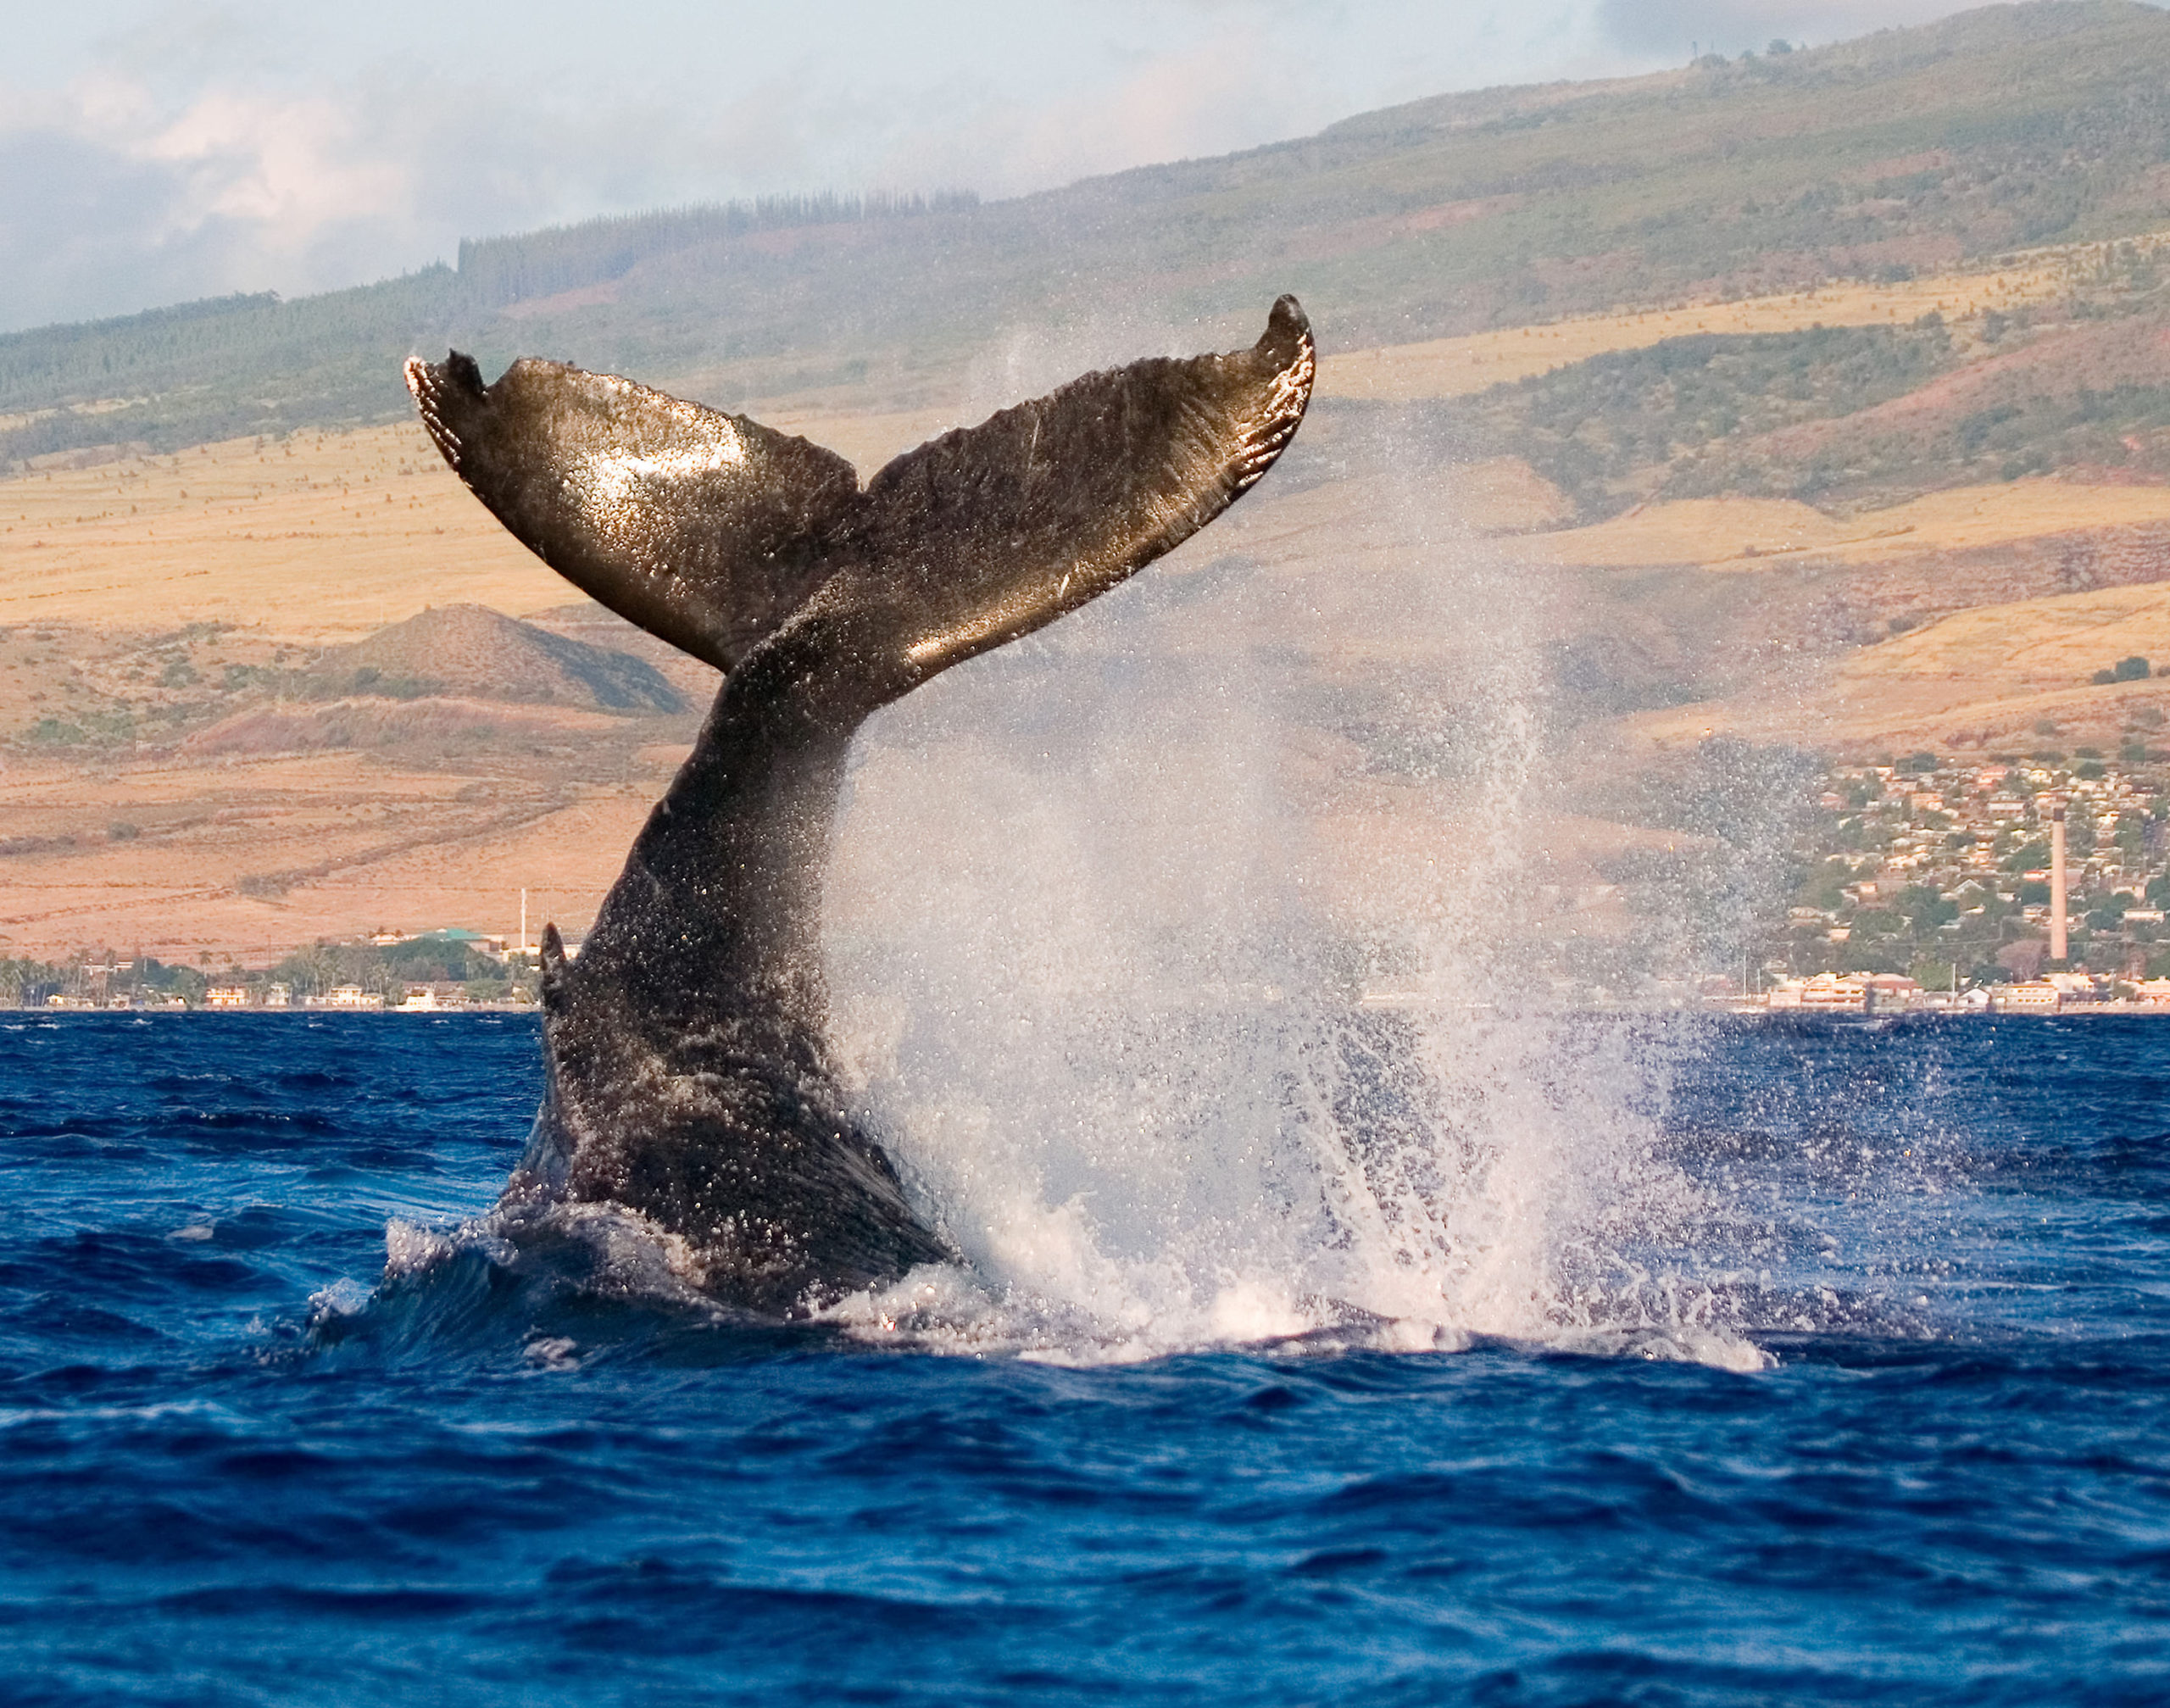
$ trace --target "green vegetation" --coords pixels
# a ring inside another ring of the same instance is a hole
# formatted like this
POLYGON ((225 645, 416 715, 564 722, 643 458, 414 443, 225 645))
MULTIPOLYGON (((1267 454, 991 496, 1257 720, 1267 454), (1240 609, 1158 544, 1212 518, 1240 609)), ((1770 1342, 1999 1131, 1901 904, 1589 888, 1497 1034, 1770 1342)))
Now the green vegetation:
MULTIPOLYGON (((2056 370, 2018 374, 1999 387, 1997 400, 1963 412, 1931 410, 1896 422, 1873 418, 1838 423, 1813 443, 1743 444, 1730 456, 1712 459, 1701 471, 1703 489, 1794 497, 1817 503, 1873 507, 1945 486, 2011 480, 2068 469, 2135 469, 2158 475, 2170 470, 2170 385, 2123 381, 2104 390, 2066 391, 2056 370)), ((2130 355, 2145 360, 2148 347, 2136 332, 2130 355)))
POLYGON ((273 983, 285 985, 296 1005, 348 984, 398 1003, 409 984, 458 985, 467 1001, 535 1001, 538 995, 538 976, 533 965, 503 961, 470 944, 433 935, 390 944, 320 943, 288 956, 270 970, 244 971, 230 963, 214 975, 205 955, 203 966, 169 964, 147 955, 120 961, 103 950, 86 952, 70 961, 52 963, 25 959, 0 959, 0 1006, 40 1006, 51 996, 78 997, 102 1008, 123 997, 136 1004, 179 1001, 192 1008, 201 1006, 211 984, 241 985, 256 1004, 273 983))
POLYGON ((603 219, 525 235, 460 242, 457 271, 459 283, 470 303, 498 307, 615 281, 647 260, 726 244, 752 232, 968 211, 979 205, 976 192, 951 191, 928 197, 895 194, 787 196, 603 219))
POLYGON ((122 707, 73 712, 65 716, 45 715, 33 721, 24 737, 31 744, 42 746, 115 746, 134 739, 137 726, 131 709, 122 707))
POLYGON ((1588 521, 1649 497, 1701 497, 1736 491, 1814 498, 1831 480, 1830 471, 1812 463, 1799 469, 1748 448, 1756 438, 1784 427, 1847 415, 1913 391, 1954 365, 1952 342, 1940 318, 1930 316, 1908 327, 1818 327, 1800 333, 1734 337, 1698 335, 1599 357, 1493 390, 1439 412, 1477 455, 1520 455, 1568 496, 1588 521))
POLYGON ((24 1006, 42 1000, 44 995, 64 986, 65 970, 36 960, 0 957, 0 1005, 24 1006))
POLYGON ((2149 915, 2170 905, 2170 764, 2119 771, 2094 758, 2011 774, 2003 757, 1989 761, 1947 759, 1922 780, 1950 810, 1934 813, 1913 804, 1911 790, 1898 788, 1863 805, 1851 799, 1846 783, 1884 781, 1882 769, 1839 765, 1826 775, 1822 811, 1807 818, 1794 852, 1794 897, 1783 920, 1767 905, 1754 933, 1766 973, 1902 972, 1932 989, 2034 977, 2046 962, 2051 884, 2032 873, 2048 865, 2050 822, 2043 804, 2053 795, 2066 801, 2070 956, 2062 967, 2128 977, 2145 965, 2155 976, 2170 967, 2170 926, 2149 915))
POLYGON ((517 988, 532 996, 536 982, 532 971, 509 969, 506 963, 474 946, 433 934, 389 944, 320 943, 287 957, 257 982, 276 982, 287 985, 298 1002, 348 984, 397 1000, 409 983, 461 983, 471 1000, 503 1000, 517 988))
POLYGON ((0 960, 0 1006, 37 1006, 49 996, 63 994, 90 997, 102 1005, 114 995, 125 994, 133 1001, 177 999, 193 1006, 200 1002, 210 980, 201 970, 147 957, 116 963, 103 951, 66 962, 51 963, 28 959, 0 960))

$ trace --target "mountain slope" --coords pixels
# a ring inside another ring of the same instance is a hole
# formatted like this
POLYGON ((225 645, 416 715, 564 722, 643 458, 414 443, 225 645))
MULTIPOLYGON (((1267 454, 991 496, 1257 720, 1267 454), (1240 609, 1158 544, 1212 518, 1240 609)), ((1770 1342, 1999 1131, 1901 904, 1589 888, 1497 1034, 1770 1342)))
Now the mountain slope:
POLYGON ((352 645, 333 649, 318 661, 314 672, 328 687, 356 692, 467 695, 488 699, 571 705, 601 710, 665 715, 683 710, 686 702, 658 670, 641 659, 551 632, 476 604, 432 607, 352 645))
POLYGON ((1353 119, 1313 136, 1219 159, 1147 168, 1004 203, 936 202, 891 218, 810 205, 782 224, 695 215, 645 223, 634 243, 623 220, 465 247, 461 266, 290 303, 258 297, 0 338, 0 463, 99 444, 180 445, 305 425, 389 420, 403 411, 398 359, 457 342, 492 365, 532 350, 683 387, 725 406, 820 393, 904 405, 971 390, 975 363, 1012 328, 1030 329, 1049 364, 1110 357, 1154 340, 1194 346, 1204 321, 1233 337, 1282 289, 1302 293, 1328 348, 1407 342, 1685 293, 1780 290, 1828 275, 1898 275, 2048 242, 2123 235, 2162 224, 2170 159, 2170 15, 2125 0, 2000 7, 1826 48, 1698 65, 1634 80, 1446 96, 1353 119))

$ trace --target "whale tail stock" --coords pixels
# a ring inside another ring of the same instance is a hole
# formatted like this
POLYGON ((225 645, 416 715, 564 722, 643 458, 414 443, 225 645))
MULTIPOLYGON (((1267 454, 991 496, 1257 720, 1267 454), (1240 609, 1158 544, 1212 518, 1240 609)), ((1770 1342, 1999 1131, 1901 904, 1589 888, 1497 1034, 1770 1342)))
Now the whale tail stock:
POLYGON ((1296 431, 1309 398, 1316 354, 1301 307, 1283 297, 1255 347, 1226 354, 1146 360, 1083 378, 898 457, 861 488, 849 462, 805 441, 610 376, 525 359, 487 387, 471 359, 407 363, 407 380, 430 434, 454 470, 518 539, 600 603, 726 675, 693 752, 645 825, 576 961, 548 937, 543 985, 549 1094, 514 1189, 629 1204, 687 1238, 713 1286, 760 1307, 787 1309, 810 1288, 857 1287, 945 1253, 908 1206, 887 1157, 849 1122, 827 1066, 817 931, 821 868, 851 735, 867 716, 949 667, 1038 628, 1112 587, 1213 520, 1264 473, 1296 431))

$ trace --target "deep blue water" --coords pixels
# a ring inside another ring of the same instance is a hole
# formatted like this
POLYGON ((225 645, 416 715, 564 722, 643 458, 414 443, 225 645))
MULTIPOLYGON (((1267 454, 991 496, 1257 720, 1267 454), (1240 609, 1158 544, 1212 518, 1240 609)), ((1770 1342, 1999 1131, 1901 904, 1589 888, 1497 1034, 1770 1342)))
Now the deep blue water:
POLYGON ((1752 1253, 1729 1310, 1774 1366, 1755 1373, 1500 1341, 1419 1355, 1297 1343, 1094 1368, 872 1349, 826 1330, 735 1326, 683 1309, 534 1287, 478 1256, 375 1298, 392 1221, 442 1227, 488 1206, 525 1132, 538 1082, 532 1024, 519 1017, 27 1016, 0 1029, 0 1124, 8 1203, 0 1252, 0 1699, 21 1703, 757 1702, 1657 1703, 2159 1701, 2170 1695, 2170 1023, 2036 1019, 1864 1028, 1696 1022, 1655 1040, 1682 1058, 1662 1143, 1725 1210, 1708 1236, 1752 1253))

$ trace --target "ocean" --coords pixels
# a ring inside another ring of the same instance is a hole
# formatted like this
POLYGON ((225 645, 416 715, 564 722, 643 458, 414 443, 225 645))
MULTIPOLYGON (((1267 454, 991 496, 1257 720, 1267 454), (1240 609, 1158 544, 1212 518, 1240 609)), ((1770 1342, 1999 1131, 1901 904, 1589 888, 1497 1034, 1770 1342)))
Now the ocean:
POLYGON ((1291 1082, 1217 1123, 1283 1122, 1231 1194, 1227 1154, 1187 1150, 1195 1188, 1154 1188, 1160 1218, 1110 1197, 1168 1130, 1064 1169, 1036 1152, 1029 1217, 986 1182, 1004 1151, 925 1127, 899 1149, 974 1262, 787 1327, 733 1320, 675 1281, 668 1248, 631 1227, 566 1224, 559 1249, 512 1249, 486 1219, 538 1094, 538 1039, 527 1016, 47 1015, 0 1015, 0 1127, 10 1210, 0 1234, 0 1694, 10 1704, 1427 1703, 2158 1702, 2170 1689, 2170 1025, 2102 1017, 1888 1021, 1554 1018, 1533 1043, 1453 1070, 1455 1024, 1334 1027, 1331 1096, 1291 1082), (1530 1101, 1502 1065, 1543 1058, 1559 1082, 1530 1101))

